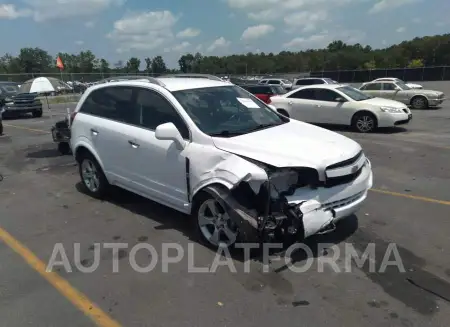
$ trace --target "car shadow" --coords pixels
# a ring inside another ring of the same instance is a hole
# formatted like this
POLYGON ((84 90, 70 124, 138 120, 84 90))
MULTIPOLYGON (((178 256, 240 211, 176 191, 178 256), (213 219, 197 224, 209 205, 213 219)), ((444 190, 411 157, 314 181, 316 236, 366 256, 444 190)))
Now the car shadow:
MULTIPOLYGON (((190 240, 201 245, 210 250, 212 253, 216 251, 200 239, 190 216, 184 214, 138 195, 123 189, 116 187, 111 187, 111 190, 104 200, 110 203, 118 206, 133 213, 154 221, 161 224, 154 229, 158 230, 176 230, 180 232, 190 240)), ((307 239, 303 244, 310 248, 313 256, 317 257, 322 255, 321 244, 337 244, 344 241, 355 233, 358 228, 358 221, 357 216, 353 215, 340 221, 332 232, 313 236, 307 239)), ((230 254, 234 260, 242 262, 249 259, 242 249, 231 249, 230 254)), ((293 263, 307 260, 306 251, 292 251, 290 256, 293 263)), ((263 262, 262 251, 255 251, 251 253, 251 257, 254 261, 263 262)), ((289 246, 285 247, 276 251, 270 251, 270 255, 284 255, 289 246)), ((87 193, 82 182, 77 182, 76 189, 81 193, 87 195, 87 193)), ((288 268, 287 266, 276 269, 280 272, 288 268)))
POLYGON ((59 152, 56 144, 52 143, 52 144, 45 145, 40 147, 41 148, 35 151, 27 152, 26 155, 27 158, 37 159, 54 158, 64 156, 59 152))
MULTIPOLYGON (((374 131, 369 134, 396 134, 401 133, 408 132, 408 129, 405 128, 400 126, 395 126, 397 127, 390 127, 378 128, 374 131)), ((352 129, 352 128, 348 126, 336 125, 331 125, 317 124, 317 126, 331 130, 337 132, 349 132, 358 133, 352 129)), ((365 134, 363 133, 359 133, 360 134, 365 134)))

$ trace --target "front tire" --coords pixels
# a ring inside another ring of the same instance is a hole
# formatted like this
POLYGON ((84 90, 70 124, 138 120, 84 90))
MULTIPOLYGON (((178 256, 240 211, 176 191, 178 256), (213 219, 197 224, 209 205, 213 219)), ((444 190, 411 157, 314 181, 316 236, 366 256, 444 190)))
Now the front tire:
POLYGON ((197 233, 202 242, 208 246, 215 249, 222 248, 233 248, 238 238, 238 231, 237 227, 231 220, 224 203, 220 200, 214 198, 213 196, 206 192, 201 192, 196 198, 192 212, 192 218, 193 218, 197 233))
POLYGON ((82 183, 85 189, 87 194, 95 198, 99 199, 103 198, 106 194, 109 187, 109 184, 100 166, 97 161, 92 154, 86 152, 81 154, 79 160, 79 172, 82 183))
POLYGON ((416 96, 411 100, 411 104, 412 108, 417 109, 426 109, 429 107, 428 102, 428 101, 425 97, 421 96, 416 96))
POLYGON ((36 110, 32 112, 32 117, 34 118, 38 118, 42 117, 43 113, 42 109, 40 110, 36 110))
POLYGON ((374 131, 377 127, 377 121, 376 117, 372 114, 368 112, 360 112, 362 113, 357 113, 353 118, 352 122, 352 126, 355 131, 362 133, 369 133, 374 131))

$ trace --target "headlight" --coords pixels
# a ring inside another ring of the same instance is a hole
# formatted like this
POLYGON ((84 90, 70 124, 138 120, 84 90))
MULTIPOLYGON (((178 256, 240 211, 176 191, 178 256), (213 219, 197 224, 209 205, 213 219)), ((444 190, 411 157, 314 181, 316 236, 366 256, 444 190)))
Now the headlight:
POLYGON ((13 102, 14 100, 12 98, 8 97, 6 97, 5 100, 6 103, 13 102))
POLYGON ((398 108, 388 107, 383 107, 385 106, 381 107, 380 106, 380 110, 383 112, 394 113, 401 113, 403 112, 402 109, 398 108))

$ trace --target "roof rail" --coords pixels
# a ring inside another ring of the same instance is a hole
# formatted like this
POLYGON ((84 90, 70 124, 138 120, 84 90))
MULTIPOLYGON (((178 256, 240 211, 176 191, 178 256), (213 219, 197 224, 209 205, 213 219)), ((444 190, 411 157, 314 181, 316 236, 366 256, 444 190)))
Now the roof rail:
POLYGON ((150 83, 158 85, 162 87, 166 87, 166 85, 161 81, 156 78, 147 76, 119 76, 117 77, 112 77, 99 81, 99 83, 108 83, 116 81, 146 81, 150 83))
POLYGON ((219 81, 224 81, 219 77, 214 75, 208 74, 188 73, 182 73, 178 74, 169 74, 160 76, 158 77, 167 78, 202 78, 219 81))

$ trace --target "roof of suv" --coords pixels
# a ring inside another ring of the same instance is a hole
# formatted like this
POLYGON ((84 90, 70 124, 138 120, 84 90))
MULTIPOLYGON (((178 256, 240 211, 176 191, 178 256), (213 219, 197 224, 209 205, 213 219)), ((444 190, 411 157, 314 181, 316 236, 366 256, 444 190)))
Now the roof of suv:
MULTIPOLYGON (((154 78, 155 82, 160 82, 164 88, 172 92, 176 91, 192 89, 213 87, 228 86, 233 86, 229 82, 219 81, 209 79, 197 78, 172 78, 154 78)), ((139 80, 128 80, 122 81, 112 82, 104 84, 100 84, 90 87, 91 90, 99 89, 101 88, 113 86, 137 86, 146 87, 150 84, 153 84, 149 81, 139 80)))

